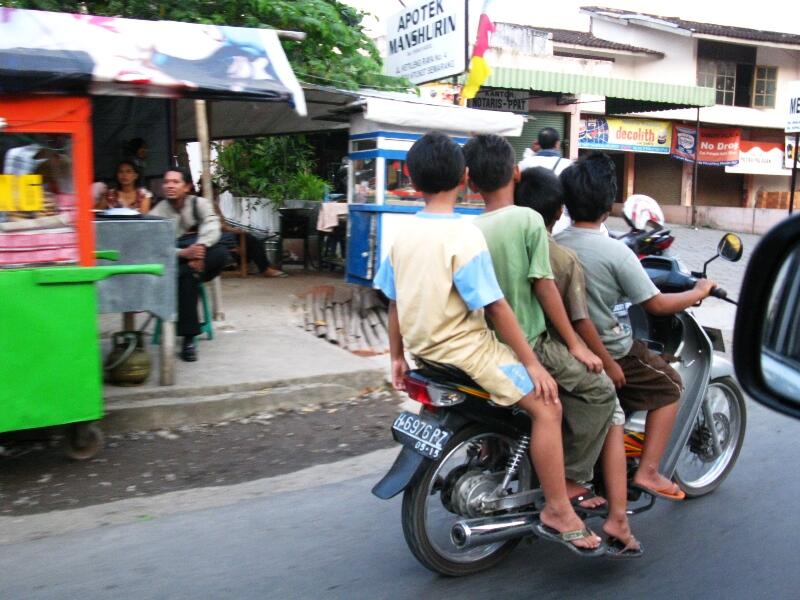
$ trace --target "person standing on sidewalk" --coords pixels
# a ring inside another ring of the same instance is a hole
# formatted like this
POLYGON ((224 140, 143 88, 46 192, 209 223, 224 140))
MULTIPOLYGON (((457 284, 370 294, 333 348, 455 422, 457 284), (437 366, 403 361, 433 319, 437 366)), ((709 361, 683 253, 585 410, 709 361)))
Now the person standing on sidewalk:
MULTIPOLYGON (((557 176, 573 162, 562 156, 560 135, 553 127, 545 127, 539 132, 536 144, 539 148, 538 152, 527 148, 518 166, 520 172, 532 167, 542 167, 552 172, 557 176)), ((553 235, 558 234, 569 226, 571 222, 568 212, 565 210, 553 227, 553 235)))
POLYGON ((221 236, 220 221, 211 202, 204 198, 191 195, 192 185, 191 175, 184 169, 175 167, 167 170, 164 175, 163 189, 166 200, 159 202, 148 214, 175 221, 177 244, 176 252, 179 263, 178 276, 178 311, 177 334, 184 338, 180 355, 182 360, 192 362, 197 360, 197 351, 193 339, 202 332, 197 310, 200 283, 209 281, 218 275, 230 259, 228 251, 218 243, 221 236))

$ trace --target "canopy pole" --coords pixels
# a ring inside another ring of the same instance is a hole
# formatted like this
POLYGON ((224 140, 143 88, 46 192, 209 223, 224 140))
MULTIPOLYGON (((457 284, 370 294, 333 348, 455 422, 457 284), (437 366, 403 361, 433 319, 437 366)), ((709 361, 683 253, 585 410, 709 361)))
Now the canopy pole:
POLYGON ((693 168, 692 179, 692 204, 691 225, 696 228, 697 214, 697 198, 698 176, 698 164, 700 131, 700 107, 698 106, 696 110, 696 121, 695 142, 693 168))
POLYGON ((201 177, 203 196, 213 203, 213 193, 211 181, 210 164, 210 144, 206 100, 195 100, 195 109, 196 129, 198 141, 200 145, 202 170, 201 177))

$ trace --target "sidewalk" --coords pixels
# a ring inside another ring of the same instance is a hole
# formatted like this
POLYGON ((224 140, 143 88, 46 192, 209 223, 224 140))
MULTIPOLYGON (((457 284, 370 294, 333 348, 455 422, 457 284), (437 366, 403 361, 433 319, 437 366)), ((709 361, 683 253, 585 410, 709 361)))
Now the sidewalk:
MULTIPOLYGON (((222 421, 245 416, 268 409, 310 404, 340 402, 383 384, 388 363, 386 356, 367 358, 358 357, 306 331, 298 325, 303 316, 293 308, 297 294, 317 285, 346 286, 342 275, 293 270, 288 278, 267 278, 252 276, 245 279, 226 277, 222 279, 222 292, 224 321, 214 321, 214 340, 199 339, 198 348, 199 360, 193 364, 176 360, 176 385, 158 386, 158 354, 154 345, 147 348, 152 362, 151 375, 144 385, 133 387, 104 386, 104 397, 107 414, 103 422, 105 431, 129 431, 222 421)), ((121 329, 121 317, 117 315, 101 315, 100 324, 104 357, 110 349, 110 333, 121 329)), ((137 314, 137 327, 141 327, 145 317, 137 314)))
MULTIPOLYGON (((152 361, 151 375, 147 383, 136 387, 104 386, 107 415, 102 424, 107 433, 163 428, 231 420, 275 408, 343 402, 363 392, 383 385, 388 375, 388 357, 384 355, 368 358, 359 357, 332 344, 299 326, 302 320, 297 295, 319 285, 347 286, 342 275, 292 270, 288 278, 270 279, 254 276, 243 279, 228 277, 222 279, 224 321, 214 323, 215 340, 199 339, 197 363, 176 362, 176 386, 158 386, 158 356, 154 345, 148 348, 152 361)), ((676 239, 672 249, 689 269, 701 270, 704 262, 716 253, 717 243, 725 232, 669 224, 676 239)), ((741 261, 733 264, 719 259, 709 265, 708 276, 727 289, 731 298, 737 300, 747 261, 760 236, 741 234, 746 251, 741 261)), ((715 299, 709 299, 694 310, 701 324, 722 329, 729 354, 736 307, 715 299)), ((104 356, 109 351, 110 332, 121 329, 120 315, 104 315, 100 318, 104 356)), ((626 230, 622 219, 610 218, 608 224, 611 230, 626 230)), ((145 315, 138 315, 136 324, 140 327, 145 315)))

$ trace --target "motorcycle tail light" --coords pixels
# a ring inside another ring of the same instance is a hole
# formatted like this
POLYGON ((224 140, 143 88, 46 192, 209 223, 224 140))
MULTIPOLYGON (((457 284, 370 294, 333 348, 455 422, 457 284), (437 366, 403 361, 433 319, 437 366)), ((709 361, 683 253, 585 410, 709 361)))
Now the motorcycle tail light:
POLYGON ((428 406, 432 405, 430 397, 428 393, 427 384, 417 379, 407 375, 404 377, 404 381, 406 392, 412 400, 416 401, 428 406))
POLYGON ((432 405, 439 407, 446 407, 455 405, 464 402, 466 395, 453 389, 440 387, 435 385, 429 384, 427 387, 428 394, 432 405))
POLYGON ((674 240, 675 239, 671 237, 667 237, 660 240, 655 244, 658 249, 663 250, 669 248, 672 244, 674 240))
POLYGON ((467 395, 452 389, 438 386, 421 381, 413 377, 407 376, 404 379, 406 391, 410 398, 428 407, 447 407, 462 403, 465 399, 467 395))

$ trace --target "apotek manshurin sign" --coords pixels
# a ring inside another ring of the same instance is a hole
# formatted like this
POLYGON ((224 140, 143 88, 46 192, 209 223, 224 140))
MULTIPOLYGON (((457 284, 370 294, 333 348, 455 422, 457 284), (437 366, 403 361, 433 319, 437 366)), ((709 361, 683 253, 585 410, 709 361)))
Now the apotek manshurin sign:
POLYGON ((438 80, 463 73, 466 69, 467 59, 467 12, 465 0, 429 0, 424 2, 408 3, 405 9, 388 19, 387 34, 387 54, 384 62, 386 75, 406 78, 416 84, 438 80))

